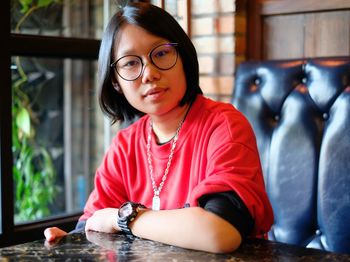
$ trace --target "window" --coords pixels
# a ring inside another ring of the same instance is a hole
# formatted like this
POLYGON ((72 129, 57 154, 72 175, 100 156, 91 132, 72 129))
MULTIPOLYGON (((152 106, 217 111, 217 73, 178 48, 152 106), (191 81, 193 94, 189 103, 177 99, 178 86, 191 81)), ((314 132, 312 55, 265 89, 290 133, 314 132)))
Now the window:
POLYGON ((96 94, 96 62, 104 20, 116 7, 105 0, 51 1, 29 1, 12 0, 5 2, 0 11, 0 31, 2 42, 5 46, 1 51, 0 67, 2 71, 0 105, 1 111, 0 134, 1 203, 0 228, 0 247, 43 237, 43 228, 55 225, 67 230, 73 229, 92 187, 94 172, 104 153, 104 126, 109 127, 98 106, 96 94))
POLYGON ((95 82, 96 63, 92 61, 79 59, 13 56, 11 64, 12 92, 12 142, 14 189, 14 223, 19 224, 59 215, 81 212, 91 188, 93 175, 96 168, 97 158, 101 159, 104 148, 98 148, 103 138, 96 136, 104 133, 98 131, 100 125, 94 125, 99 122, 98 107, 96 101, 94 88, 95 82))

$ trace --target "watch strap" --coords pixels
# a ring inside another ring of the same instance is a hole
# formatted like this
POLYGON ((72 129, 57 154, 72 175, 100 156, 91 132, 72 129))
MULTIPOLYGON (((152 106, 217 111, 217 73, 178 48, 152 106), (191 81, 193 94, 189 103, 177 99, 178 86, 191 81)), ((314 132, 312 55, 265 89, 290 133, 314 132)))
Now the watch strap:
POLYGON ((131 230, 129 226, 130 222, 132 222, 136 217, 138 215, 139 209, 143 208, 147 208, 145 206, 139 203, 137 203, 129 201, 123 204, 122 204, 120 208, 122 208, 127 205, 131 205, 132 210, 131 214, 126 217, 121 218, 118 213, 117 223, 122 232, 126 233, 128 235, 133 235, 131 230))

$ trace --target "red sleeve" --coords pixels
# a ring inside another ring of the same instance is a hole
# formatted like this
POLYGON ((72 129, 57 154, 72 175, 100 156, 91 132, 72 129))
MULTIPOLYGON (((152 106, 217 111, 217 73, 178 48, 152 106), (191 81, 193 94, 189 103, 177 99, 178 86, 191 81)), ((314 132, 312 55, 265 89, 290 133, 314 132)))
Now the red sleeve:
POLYGON ((96 172, 95 177, 94 185, 94 189, 91 193, 85 205, 84 209, 84 213, 79 220, 85 220, 89 218, 96 210, 102 209, 108 207, 114 207, 119 208, 119 206, 127 200, 127 199, 121 176, 121 172, 119 169, 121 165, 115 164, 124 161, 118 158, 118 154, 116 152, 117 148, 116 149, 115 139, 105 156, 102 163, 96 172))
POLYGON ((204 195, 217 192, 234 191, 237 193, 249 210, 255 222, 255 226, 253 232, 254 235, 260 235, 268 232, 273 222, 273 212, 268 198, 266 193, 259 156, 256 145, 254 134, 249 124, 245 118, 239 114, 235 114, 232 116, 217 121, 220 122, 212 134, 208 148, 208 161, 206 178, 196 186, 191 195, 191 206, 197 206, 199 198, 204 195))

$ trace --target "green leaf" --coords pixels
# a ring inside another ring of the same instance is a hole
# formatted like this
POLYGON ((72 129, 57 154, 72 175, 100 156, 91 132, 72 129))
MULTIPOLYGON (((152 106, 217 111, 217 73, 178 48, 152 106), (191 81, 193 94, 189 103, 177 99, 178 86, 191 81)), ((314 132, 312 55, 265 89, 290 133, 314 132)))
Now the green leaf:
POLYGON ((50 5, 50 4, 54 2, 53 0, 39 0, 38 3, 38 7, 46 7, 50 5))
POLYGON ((30 127, 31 129, 30 117, 29 112, 24 108, 23 107, 17 115, 16 118, 16 123, 19 128, 28 136, 30 136, 30 127))
POLYGON ((21 10, 22 13, 26 13, 27 12, 29 8, 32 3, 32 0, 19 0, 20 3, 22 7, 21 10))

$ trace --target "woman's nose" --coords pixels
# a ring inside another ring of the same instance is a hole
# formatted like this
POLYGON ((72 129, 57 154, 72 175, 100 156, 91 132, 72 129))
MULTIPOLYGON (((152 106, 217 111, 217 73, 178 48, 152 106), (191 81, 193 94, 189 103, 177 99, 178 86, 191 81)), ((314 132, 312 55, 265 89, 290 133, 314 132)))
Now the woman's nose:
POLYGON ((142 82, 145 83, 152 81, 159 80, 161 74, 158 68, 153 65, 153 64, 149 62, 144 65, 144 66, 142 74, 142 82))

